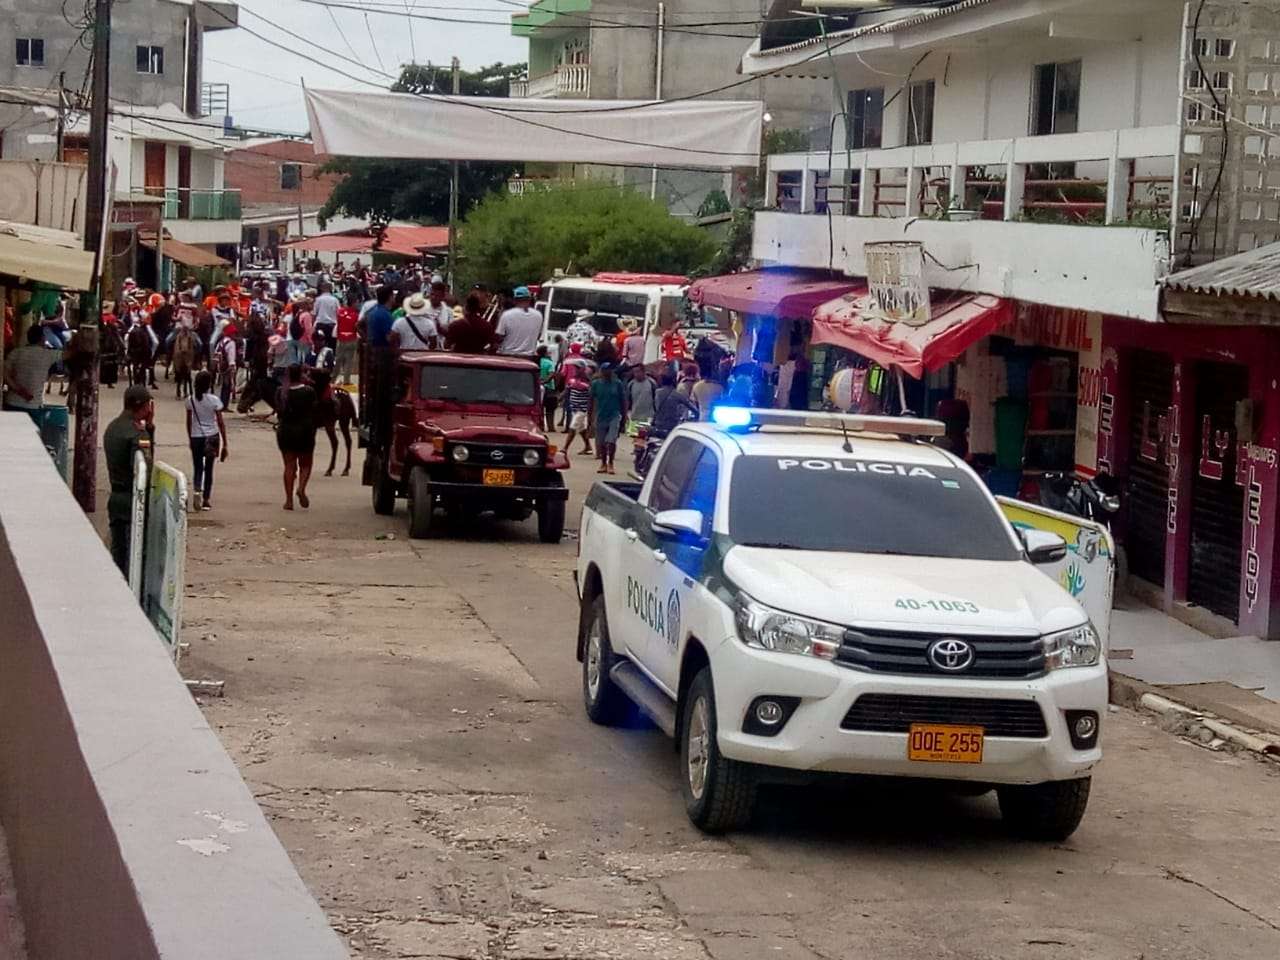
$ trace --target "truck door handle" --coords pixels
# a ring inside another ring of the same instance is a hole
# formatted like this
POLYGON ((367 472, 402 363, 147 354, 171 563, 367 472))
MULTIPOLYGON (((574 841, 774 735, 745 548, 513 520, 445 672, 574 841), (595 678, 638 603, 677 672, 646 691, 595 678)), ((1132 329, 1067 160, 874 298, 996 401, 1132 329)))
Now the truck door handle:
POLYGON ((624 531, 626 536, 628 540, 633 541, 637 540, 638 534, 636 530, 628 528, 624 531))
POLYGON ((655 550, 653 552, 654 559, 659 563, 666 563, 668 558, 666 554, 661 550, 655 550))

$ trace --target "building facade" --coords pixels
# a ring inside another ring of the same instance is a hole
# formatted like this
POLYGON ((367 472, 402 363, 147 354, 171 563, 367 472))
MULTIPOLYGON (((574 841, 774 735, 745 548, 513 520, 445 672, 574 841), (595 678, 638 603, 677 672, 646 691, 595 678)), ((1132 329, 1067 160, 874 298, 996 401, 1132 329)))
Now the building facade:
MULTIPOLYGON (((931 414, 939 397, 965 402, 970 450, 998 491, 1034 498, 1046 472, 1108 473, 1119 480, 1123 506, 1116 527, 1140 595, 1215 631, 1280 639, 1280 574, 1274 561, 1280 404, 1275 383, 1280 334, 1258 311, 1229 313, 1174 294, 1180 271, 1276 241, 1280 182, 1273 172, 1280 140, 1280 13, 1239 1, 961 0, 948 4, 890 4, 862 13, 834 4, 847 19, 827 30, 796 26, 797 3, 779 4, 741 60, 744 74, 834 79, 833 149, 770 156, 767 207, 756 216, 752 253, 763 264, 858 279, 883 274, 884 243, 904 244, 917 260, 893 260, 934 303, 953 295, 995 298, 1007 305, 1003 325, 966 345, 953 362, 926 375, 917 393, 931 414)), ((811 354, 819 381, 826 346, 811 354)))
MULTIPOLYGON (((796 131, 814 150, 825 146, 831 109, 831 85, 826 78, 783 81, 772 78, 746 78, 737 71, 743 47, 758 32, 759 22, 770 6, 761 0, 730 0, 712 5, 716 14, 708 15, 708 4, 694 0, 637 3, 618 0, 540 0, 512 18, 512 33, 529 41, 529 79, 512 85, 512 97, 631 100, 672 99, 705 95, 717 99, 759 99, 767 105, 770 129, 796 131), (715 28, 697 26, 715 20, 715 28)), ((733 176, 714 172, 659 170, 656 179, 651 168, 608 168, 585 165, 529 165, 526 179, 608 178, 652 193, 678 215, 694 217, 710 195, 720 190, 730 200, 736 188, 733 176)))

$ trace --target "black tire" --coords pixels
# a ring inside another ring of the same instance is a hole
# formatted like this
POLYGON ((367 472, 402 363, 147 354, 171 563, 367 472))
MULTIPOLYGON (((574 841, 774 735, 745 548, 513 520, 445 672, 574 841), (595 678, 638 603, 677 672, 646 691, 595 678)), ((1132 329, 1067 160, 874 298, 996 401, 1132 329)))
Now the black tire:
POLYGON ((563 536, 565 521, 566 504, 564 500, 545 500, 538 507, 538 532, 541 542, 550 544, 559 543, 563 536))
POLYGON ((704 667, 696 676, 688 690, 681 714, 680 730, 681 785, 689 820, 705 833, 720 833, 744 827, 750 822, 755 807, 757 780, 750 765, 725 758, 720 753, 717 741, 718 726, 710 667, 704 667), (693 745, 702 756, 701 763, 691 764, 690 758, 693 745), (701 775, 700 791, 698 781, 700 771, 701 775))
POLYGON ((386 466, 380 457, 373 456, 370 466, 372 477, 371 493, 373 510, 376 514, 386 516, 394 514, 395 508, 396 493, 394 483, 387 472, 386 466))
POLYGON ((582 684, 584 704, 588 717, 596 724, 612 726, 624 723, 633 709, 626 696, 611 680, 610 671, 616 662, 611 646, 603 594, 582 605, 580 617, 580 635, 582 639, 582 684))
POLYGON ((1085 777, 1080 779, 1046 783, 1028 786, 1002 786, 997 788, 998 801, 1006 827, 1017 836, 1030 840, 1057 842, 1065 840, 1074 833, 1084 816, 1091 789, 1091 778, 1085 777))
POLYGON ((424 539, 430 536, 433 527, 434 509, 434 497, 431 491, 429 479, 426 469, 421 466, 415 466, 410 473, 409 484, 409 536, 413 539, 424 539))

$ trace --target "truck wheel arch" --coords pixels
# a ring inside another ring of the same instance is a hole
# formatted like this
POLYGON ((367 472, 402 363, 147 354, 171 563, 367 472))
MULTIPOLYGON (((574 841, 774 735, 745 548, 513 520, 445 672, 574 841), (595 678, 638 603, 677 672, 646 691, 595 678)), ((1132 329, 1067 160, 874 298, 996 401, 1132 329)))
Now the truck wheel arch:
POLYGON ((593 562, 588 568, 583 579, 583 585, 580 603, 580 618, 576 649, 576 655, 579 662, 583 660, 585 652, 585 613, 597 597, 603 594, 603 580, 599 568, 593 562))
MULTIPOLYGON (((699 639, 691 635, 687 640, 681 660, 677 704, 676 727, 677 731, 681 730, 682 717, 688 691, 699 672, 710 664, 709 655, 699 639)), ((679 750, 679 736, 673 741, 674 749, 679 750)))

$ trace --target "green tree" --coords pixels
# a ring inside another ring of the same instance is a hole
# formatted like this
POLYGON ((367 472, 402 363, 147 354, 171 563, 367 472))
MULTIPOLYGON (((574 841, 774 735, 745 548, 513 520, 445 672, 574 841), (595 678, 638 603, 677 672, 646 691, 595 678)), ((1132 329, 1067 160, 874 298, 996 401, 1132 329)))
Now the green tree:
POLYGON ((546 281, 558 267, 587 275, 602 271, 626 271, 688 274, 706 266, 715 253, 716 244, 705 232, 668 213, 665 207, 636 191, 598 180, 558 185, 517 196, 507 193, 492 193, 473 208, 460 230, 460 257, 468 282, 479 281, 494 285, 546 281))
MULTIPOLYGON (((451 171, 448 162, 398 159, 333 157, 320 172, 340 174, 342 178, 319 213, 322 224, 335 215, 363 218, 376 225, 400 219, 439 224, 448 220, 451 171)), ((507 180, 521 168, 515 163, 464 162, 460 164, 460 213, 464 214, 477 201, 491 191, 503 189, 507 180)), ((526 65, 497 63, 475 71, 461 71, 460 84, 462 95, 506 97, 512 81, 526 75, 526 65)), ((413 64, 405 66, 392 91, 420 94, 445 93, 452 89, 450 68, 413 64)))

